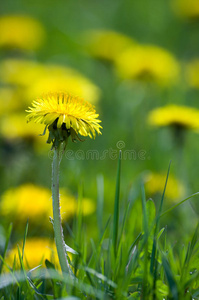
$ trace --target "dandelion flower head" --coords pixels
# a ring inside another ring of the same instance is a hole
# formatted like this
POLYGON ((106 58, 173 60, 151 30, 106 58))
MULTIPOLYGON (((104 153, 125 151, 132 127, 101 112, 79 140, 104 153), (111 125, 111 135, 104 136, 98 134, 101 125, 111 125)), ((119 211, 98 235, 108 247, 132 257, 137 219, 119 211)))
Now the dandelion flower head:
POLYGON ((87 31, 85 35, 85 39, 87 43, 87 47, 90 54, 95 57, 110 61, 114 61, 118 55, 128 47, 132 46, 135 43, 133 39, 118 32, 110 30, 89 30, 91 31, 87 31))
POLYGON ((37 49, 43 41, 45 34, 43 27, 38 21, 33 18, 29 16, 23 15, 5 15, 0 18, 0 47, 9 48, 15 48, 28 51, 37 49))
POLYGON ((20 101, 18 101, 18 95, 15 90, 11 87, 7 86, 4 86, 0 87, 0 116, 2 116, 11 112, 18 110, 20 110, 22 105, 20 101))
POLYGON ((117 71, 121 78, 145 81, 153 81, 161 85, 166 85, 174 83, 177 81, 179 73, 179 66, 175 58, 167 51, 163 49, 156 46, 149 45, 141 46, 131 47, 122 52, 117 58, 116 63, 116 67, 117 71))
POLYGON ((25 219, 29 218, 34 220, 35 217, 40 217, 45 216, 47 219, 49 215, 49 208, 51 204, 51 191, 46 188, 38 186, 28 183, 15 188, 11 188, 5 191, 1 197, 1 215, 8 215, 12 216, 16 218, 25 219))
POLYGON ((88 78, 76 70, 68 67, 55 64, 45 64, 33 60, 23 59, 10 58, 8 59, 4 59, 0 64, 0 77, 1 81, 8 85, 8 84, 13 86, 19 90, 20 94, 20 101, 22 97, 24 102, 27 106, 27 102, 30 103, 30 99, 35 99, 39 95, 44 94, 49 92, 66 91, 74 95, 78 95, 84 99, 87 99, 90 103, 95 104, 98 102, 100 95, 100 89, 88 78))
MULTIPOLYGON (((147 172, 144 176, 145 187, 146 191, 148 197, 152 197, 157 194, 162 194, 164 187, 166 178, 166 174, 164 174, 153 172, 147 172)), ((184 193, 184 189, 182 183, 175 178, 175 177, 170 174, 169 177, 167 187, 165 194, 165 195, 169 200, 170 201, 174 201, 179 199, 184 193)))
POLYGON ((84 136, 88 136, 91 138, 96 136, 96 133, 101 134, 100 128, 103 128, 98 124, 102 121, 99 120, 93 105, 86 101, 78 97, 64 92, 59 93, 50 93, 45 95, 37 100, 33 101, 32 105, 27 112, 29 113, 27 117, 28 121, 34 120, 37 123, 46 124, 44 125, 48 126, 49 134, 48 143, 53 143, 53 146, 57 146, 57 144, 66 140, 70 135, 73 141, 79 139, 78 134, 84 136))
MULTIPOLYGON (((55 244, 50 240, 48 238, 42 237, 44 238, 38 237, 26 238, 24 257, 24 261, 26 269, 31 269, 36 267, 41 264, 44 265, 44 261, 47 259, 54 262, 58 264, 58 257, 57 257, 55 244)), ((18 244, 22 247, 23 242, 21 242, 15 245, 14 245, 12 249, 9 250, 5 259, 8 264, 8 265, 12 266, 14 259, 16 259, 16 268, 20 268, 20 262, 18 256, 18 244)))
POLYGON ((186 18, 198 18, 199 16, 199 1, 197 0, 188 0, 190 1, 184 0, 173 0, 172 4, 173 8, 177 15, 179 15, 186 18))
POLYGON ((153 110, 149 113, 148 120, 149 124, 155 126, 159 127, 166 126, 176 126, 189 129, 197 130, 199 127, 199 112, 196 108, 183 106, 175 105, 168 105, 166 106, 157 108, 153 110))
POLYGON ((0 124, 0 130, 3 137, 10 139, 25 139, 35 141, 40 139, 39 135, 42 129, 42 125, 40 124, 34 124, 37 125, 33 127, 29 123, 27 127, 27 125, 25 119, 25 114, 23 113, 12 113, 2 116, 0 124))
MULTIPOLYGON (((13 219, 17 220, 17 222, 26 222, 28 218, 31 223, 37 223, 39 218, 41 226, 42 220, 48 220, 49 216, 53 216, 52 207, 51 202, 52 198, 50 189, 43 187, 30 183, 26 183, 17 187, 8 189, 1 195, 1 199, 0 208, 1 216, 8 216, 13 219)), ((68 191, 62 188, 60 191, 61 215, 63 220, 67 220, 74 216, 77 210, 77 202, 74 196, 68 191)), ((92 200, 87 198, 83 198, 82 203, 82 209, 83 215, 87 215, 92 214, 95 210, 95 206, 92 200)))

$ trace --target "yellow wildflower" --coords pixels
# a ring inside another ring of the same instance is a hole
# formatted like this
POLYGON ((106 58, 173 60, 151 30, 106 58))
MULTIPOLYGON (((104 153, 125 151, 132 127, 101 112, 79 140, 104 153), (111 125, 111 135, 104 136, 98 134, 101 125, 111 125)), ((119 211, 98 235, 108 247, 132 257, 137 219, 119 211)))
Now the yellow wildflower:
POLYGON ((29 16, 23 15, 5 15, 0 18, 0 47, 11 48, 16 48, 22 50, 35 50, 40 46, 43 41, 44 37, 44 30, 42 25, 38 21, 33 18, 29 16))
MULTIPOLYGON (((95 210, 95 205, 93 201, 91 199, 87 198, 83 198, 82 203, 82 211, 83 215, 86 215, 84 216, 92 214, 95 210)), ((67 207, 65 202, 64 204, 66 206, 62 206, 63 210, 63 211, 67 211, 67 207)))
POLYGON ((43 187, 36 186, 32 184, 25 184, 16 188, 12 188, 5 191, 1 198, 1 214, 8 216, 13 216, 17 219, 26 220, 29 218, 32 220, 40 218, 44 215, 48 220, 51 204, 51 191, 43 187))
POLYGON ((120 33, 114 31, 108 30, 91 30, 87 32, 86 32, 85 36, 86 44, 88 50, 91 55, 95 57, 111 61, 115 60, 118 55, 128 47, 135 44, 134 40, 120 33))
POLYGON ((68 68, 64 68, 63 72, 58 73, 58 67, 54 66, 49 66, 45 68, 49 73, 44 76, 38 76, 37 80, 33 84, 28 87, 27 92, 27 98, 32 99, 41 94, 50 92, 62 91, 66 91, 74 95, 78 95, 84 99, 88 99, 89 103, 97 103, 99 98, 100 92, 99 88, 95 85, 88 79, 77 72, 73 70, 68 68))
POLYGON ((199 88, 199 59, 196 59, 191 62, 187 64, 186 71, 186 75, 188 82, 190 86, 195 88, 199 88))
MULTIPOLYGON (((166 179, 166 174, 162 174, 150 172, 147 172, 144 177, 145 186, 146 192, 148 197, 152 197, 157 194, 162 194, 163 192, 166 179)), ((166 198, 167 198, 171 201, 176 201, 181 197, 183 196, 184 190, 183 186, 175 177, 170 174, 169 177, 165 194, 166 198)))
POLYGON ((27 117, 28 121, 34 120, 37 123, 45 124, 49 130, 49 137, 47 142, 50 143, 52 142, 54 146, 66 140, 71 135, 72 140, 78 139, 78 134, 84 136, 95 137, 96 133, 101 134, 100 130, 101 126, 99 124, 98 115, 95 110, 93 106, 89 103, 80 98, 71 95, 66 93, 53 93, 51 94, 47 94, 33 102, 33 107, 28 107, 30 109, 26 111, 30 114, 27 117))
MULTIPOLYGON (((42 267, 45 267, 45 260, 47 259, 52 262, 57 264, 58 266, 58 259, 55 245, 53 241, 46 238, 44 238, 38 237, 40 238, 34 237, 36 238, 27 238, 26 240, 24 252, 24 264, 27 269, 31 269, 36 267, 40 265, 42 265, 42 267)), ((22 242, 20 242, 9 251, 5 260, 7 264, 11 267, 13 266, 14 259, 16 259, 16 269, 20 268, 20 262, 18 252, 18 247, 17 245, 20 244, 20 251, 22 251, 22 242)))
POLYGON ((26 103, 32 99, 43 93, 61 91, 66 91, 75 95, 78 95, 83 98, 94 104, 98 101, 100 95, 100 91, 98 87, 90 80, 75 70, 73 69, 52 64, 47 65, 34 61, 18 59, 7 59, 0 63, 0 76, 1 80, 7 84, 11 84, 20 88, 24 99, 26 99, 26 103))
MULTIPOLYGON (((42 187, 29 183, 27 183, 15 188, 11 188, 4 192, 1 197, 0 209, 1 215, 5 216, 9 216, 16 220, 21 221, 25 221, 29 218, 30 222, 34 222, 37 223, 39 218, 41 224, 42 220, 48 221, 49 217, 52 216, 52 203, 51 192, 49 189, 42 187)), ((77 202, 74 196, 64 189, 61 189, 60 193, 61 211, 62 219, 67 220, 73 216, 74 216, 77 210, 77 202)), ((82 204, 82 211, 83 215, 88 215, 94 212, 95 206, 92 200, 83 197, 82 204)))
POLYGON ((184 0, 173 0, 172 5, 176 13, 176 14, 180 15, 184 17, 193 18, 198 18, 199 16, 199 1, 197 0, 188 0, 190 1, 184 0))
POLYGON ((22 107, 21 103, 18 99, 18 96, 16 90, 10 87, 6 86, 2 86, 1 88, 0 86, 0 115, 3 115, 19 109, 22 107))
POLYGON ((168 105, 166 106, 157 108, 153 110, 149 113, 148 120, 149 124, 155 126, 170 126, 170 125, 191 129, 198 129, 199 127, 199 110, 196 109, 192 107, 173 105, 168 105))
POLYGON ((22 88, 27 87, 34 83, 38 76, 45 75, 47 72, 44 65, 35 61, 20 59, 16 59, 10 58, 2 61, 0 67, 0 77, 2 81, 8 84, 21 86, 22 88))
POLYGON ((167 51, 158 47, 146 45, 147 46, 143 46, 131 47, 126 50, 119 55, 116 61, 116 67, 119 74, 122 78, 127 79, 141 80, 150 81, 154 81, 161 85, 166 85, 175 83, 177 81, 179 73, 179 66, 177 62, 173 56, 167 51))
POLYGON ((34 140, 39 140, 42 138, 38 136, 42 132, 43 128, 44 127, 40 124, 36 124, 36 126, 32 126, 26 122, 25 117, 25 113, 17 113, 13 114, 12 112, 12 114, 4 115, 1 120, 0 125, 0 131, 2 136, 9 139, 24 138, 34 140))
POLYGON ((35 126, 31 126, 31 124, 27 124, 24 113, 9 113, 11 114, 6 114, 1 117, 0 124, 0 136, 7 140, 21 140, 24 142, 30 143, 33 145, 34 149, 37 153, 42 153, 45 151, 49 150, 49 149, 48 145, 44 142, 44 140, 41 136, 42 131, 43 133, 43 125, 41 124, 35 124, 35 126))

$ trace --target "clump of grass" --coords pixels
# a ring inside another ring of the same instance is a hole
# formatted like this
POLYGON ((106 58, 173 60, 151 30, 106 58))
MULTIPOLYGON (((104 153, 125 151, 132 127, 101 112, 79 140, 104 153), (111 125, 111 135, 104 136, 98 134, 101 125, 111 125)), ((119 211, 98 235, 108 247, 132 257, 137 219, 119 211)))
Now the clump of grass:
MULTIPOLYGON (((46 268, 37 267, 28 271, 24 267, 24 255, 26 238, 28 230, 28 223, 25 231, 22 251, 18 248, 18 253, 20 264, 20 270, 16 271, 16 264, 14 260, 12 267, 6 264, 5 258, 11 232, 11 226, 8 230, 4 251, 1 257, 0 295, 0 300, 13 299, 66 299, 70 300, 85 299, 150 299, 154 300, 165 299, 181 299, 185 300, 192 299, 199 299, 199 276, 198 265, 199 259, 198 224, 188 245, 176 247, 169 242, 169 237, 166 226, 160 228, 161 217, 174 209, 177 205, 165 212, 162 211, 165 191, 169 175, 169 167, 161 200, 157 209, 152 199, 146 200, 144 186, 141 186, 141 199, 134 200, 130 198, 125 207, 124 211, 120 211, 120 189, 121 155, 119 155, 116 183, 115 202, 113 214, 106 222, 105 227, 102 221, 103 196, 102 189, 98 188, 98 207, 102 207, 98 214, 99 237, 97 241, 88 244, 83 227, 81 204, 83 194, 82 187, 79 188, 79 199, 78 210, 73 227, 70 231, 73 242, 72 247, 79 253, 68 261, 74 274, 74 278, 67 274, 62 275, 60 271, 56 269, 53 263, 47 260, 45 262, 46 268), (136 204, 137 200, 141 202, 143 214, 137 215, 136 204), (138 217, 143 221, 134 225, 138 217), (1 273, 7 267, 7 273, 1 273)), ((198 194, 198 192, 180 202, 178 205, 198 194)), ((99 187, 103 187, 103 181, 99 178, 98 183, 99 187)))

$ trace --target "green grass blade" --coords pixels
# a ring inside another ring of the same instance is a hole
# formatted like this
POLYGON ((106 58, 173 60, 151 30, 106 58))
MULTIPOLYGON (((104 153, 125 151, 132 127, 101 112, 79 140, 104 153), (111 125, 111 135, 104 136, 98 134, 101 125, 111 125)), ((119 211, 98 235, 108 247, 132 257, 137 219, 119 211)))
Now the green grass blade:
POLYGON ((123 219, 121 228, 120 235, 118 241, 119 239, 119 244, 118 248, 120 248, 120 244, 122 243, 122 236, 124 231, 125 225, 127 218, 129 210, 130 205, 130 201, 128 201, 125 211, 123 219))
POLYGON ((165 184, 162 196, 161 201, 158 212, 156 224, 157 230, 158 230, 160 216, 161 216, 163 204, 165 194, 168 181, 170 171, 171 161, 170 161, 167 173, 165 184))
POLYGON ((153 275, 153 289, 152 287, 153 291, 152 292, 153 296, 153 300, 156 300, 157 296, 156 298, 156 292, 157 276, 158 260, 158 254, 159 254, 157 250, 157 252, 155 262, 154 270, 153 275))
POLYGON ((77 210, 76 215, 74 219, 74 229, 75 247, 77 248, 77 252, 82 252, 81 245, 82 247, 82 242, 81 244, 82 238, 82 220, 83 218, 82 213, 82 209, 83 191, 83 185, 81 182, 78 187, 78 193, 77 206, 77 210))
POLYGON ((109 285, 114 288, 118 288, 117 287, 116 283, 109 279, 107 277, 100 273, 95 270, 88 267, 83 268, 86 270, 84 271, 86 271, 97 278, 97 279, 107 283, 109 285))
POLYGON ((148 220, 147 216, 146 199, 145 194, 144 185, 142 185, 141 190, 142 198, 141 196, 142 202, 142 207, 143 221, 144 239, 145 242, 144 247, 144 264, 143 275, 142 292, 142 299, 145 300, 147 296, 147 289, 148 271, 148 220))
POLYGON ((155 261, 157 245, 157 236, 159 229, 159 223, 161 215, 163 204, 165 194, 168 181, 170 171, 171 161, 170 161, 167 173, 166 179, 162 196, 159 208, 156 219, 155 228, 154 232, 153 245, 151 258, 150 271, 152 275, 154 272, 155 265, 155 261))
MULTIPOLYGON (((182 269, 181 277, 180 281, 182 282, 184 278, 184 276, 186 276, 187 271, 189 267, 189 264, 192 257, 193 259, 193 252, 197 242, 198 236, 199 223, 196 228, 191 241, 188 245, 188 246, 184 262, 182 269)), ((195 260, 197 261, 197 259, 195 260)), ((197 264, 197 262, 195 263, 197 264)))
POLYGON ((22 258, 22 262, 23 261, 24 253, 25 244, 28 231, 28 225, 29 221, 28 219, 26 224, 24 236, 22 250, 22 256, 21 254, 22 258))
POLYGON ((24 277, 28 283, 25 267, 23 261, 21 251, 20 253, 19 245, 17 245, 18 250, 18 254, 21 267, 22 273, 24 276, 24 277))
POLYGON ((9 225, 8 231, 6 237, 6 241, 2 257, 3 259, 0 264, 0 274, 2 273, 3 265, 3 261, 5 257, 8 247, 8 246, 10 239, 10 238, 12 231, 13 226, 12 223, 9 225))
POLYGON ((135 246, 136 245, 137 245, 140 240, 143 236, 141 232, 140 232, 133 243, 131 245, 128 253, 128 257, 130 255, 132 251, 135 246))
POLYGON ((142 198, 141 196, 142 201, 142 205, 143 221, 143 228, 144 232, 146 235, 147 237, 148 231, 148 222, 147 215, 146 200, 144 187, 142 184, 141 190, 142 198))
POLYGON ((160 217, 161 217, 168 213, 180 205, 193 197, 197 196, 198 194, 199 196, 199 192, 195 193, 181 201, 175 205, 173 206, 169 209, 162 213, 160 217))
POLYGON ((99 246, 101 248, 102 243, 104 239, 108 228, 111 220, 111 216, 110 216, 107 221, 103 230, 102 235, 100 239, 99 246))
POLYGON ((117 254, 117 249, 118 237, 118 233, 119 215, 119 205, 120 187, 120 182, 121 164, 121 151, 120 149, 119 155, 117 171, 116 185, 115 200, 114 210, 113 223, 113 244, 115 257, 117 254))
MULTIPOLYGON (((9 278, 9 276, 12 277, 13 281, 13 283, 17 284, 19 288, 20 285, 17 280, 14 273, 10 267, 5 261, 3 257, 0 255, 0 259, 3 263, 9 272, 10 273, 6 273, 6 276, 7 274, 9 278)), ((1 276, 0 277, 0 289, 2 288, 1 285, 2 284, 3 286, 3 280, 1 280, 2 277, 5 276, 3 274, 1 278, 1 276)))
POLYGON ((103 229, 103 214, 104 196, 104 177, 102 175, 98 175, 97 178, 97 220, 99 231, 100 236, 102 235, 103 229))
POLYGON ((176 284, 173 273, 172 272, 169 264, 166 258, 163 255, 162 259, 162 263, 164 270, 168 283, 172 297, 172 299, 177 300, 179 299, 178 292, 177 284, 176 284))

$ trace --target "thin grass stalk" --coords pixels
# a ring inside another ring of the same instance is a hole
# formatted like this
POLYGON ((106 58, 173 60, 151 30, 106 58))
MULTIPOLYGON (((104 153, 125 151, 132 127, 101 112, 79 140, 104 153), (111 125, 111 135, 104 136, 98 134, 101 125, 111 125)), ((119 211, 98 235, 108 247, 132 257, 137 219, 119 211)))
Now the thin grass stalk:
POLYGON ((145 241, 144 246, 144 268, 142 288, 141 297, 142 300, 145 300, 147 295, 147 290, 148 272, 148 238, 149 234, 148 229, 148 224, 146 208, 146 199, 145 192, 143 184, 141 189, 142 195, 142 204, 143 220, 144 238, 145 241))
POLYGON ((157 235, 159 230, 160 216, 161 218, 163 203, 165 194, 168 180, 170 171, 171 161, 170 161, 167 173, 166 179, 162 196, 159 208, 156 219, 154 234, 153 241, 153 245, 151 258, 150 271, 152 275, 154 273, 155 261, 156 254, 157 248, 157 235))
POLYGON ((120 182, 121 164, 121 151, 120 149, 119 155, 117 171, 116 187, 115 198, 114 210, 113 223, 113 244, 115 257, 117 256, 118 238, 118 233, 119 215, 119 204, 120 186, 120 182))

